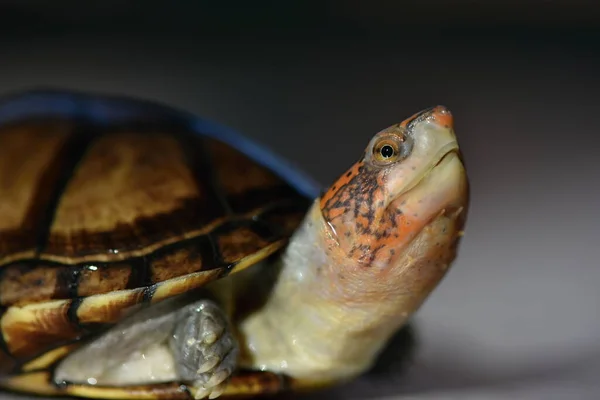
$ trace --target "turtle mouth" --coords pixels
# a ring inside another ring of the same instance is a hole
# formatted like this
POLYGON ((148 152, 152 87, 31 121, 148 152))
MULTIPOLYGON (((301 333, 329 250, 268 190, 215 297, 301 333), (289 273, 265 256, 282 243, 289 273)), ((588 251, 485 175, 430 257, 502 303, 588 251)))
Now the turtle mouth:
POLYGON ((429 175, 437 168, 443 165, 449 159, 451 155, 459 156, 459 148, 457 142, 454 141, 447 144, 441 148, 426 166, 421 174, 418 174, 414 179, 410 181, 408 185, 404 188, 403 193, 407 193, 420 184, 429 175))
POLYGON ((442 216, 455 221, 463 212, 468 203, 464 189, 466 182, 466 177, 459 148, 456 142, 451 142, 441 148, 422 171, 410 183, 402 193, 391 202, 388 208, 394 215, 403 214, 405 219, 410 222, 411 227, 403 230, 407 235, 405 243, 412 243, 426 227, 431 225, 442 216))

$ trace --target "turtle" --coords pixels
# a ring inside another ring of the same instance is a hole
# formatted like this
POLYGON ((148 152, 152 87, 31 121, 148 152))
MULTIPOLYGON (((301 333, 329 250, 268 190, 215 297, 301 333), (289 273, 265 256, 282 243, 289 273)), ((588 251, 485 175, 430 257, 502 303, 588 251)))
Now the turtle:
POLYGON ((405 326, 445 276, 457 256, 469 205, 469 184, 450 110, 443 105, 426 108, 372 135, 356 162, 325 189, 289 162, 236 131, 173 106, 125 95, 38 88, 5 96, 0 102, 0 387, 5 390, 48 396, 118 399, 166 399, 235 398, 324 388, 352 380, 373 366, 392 336, 405 326))

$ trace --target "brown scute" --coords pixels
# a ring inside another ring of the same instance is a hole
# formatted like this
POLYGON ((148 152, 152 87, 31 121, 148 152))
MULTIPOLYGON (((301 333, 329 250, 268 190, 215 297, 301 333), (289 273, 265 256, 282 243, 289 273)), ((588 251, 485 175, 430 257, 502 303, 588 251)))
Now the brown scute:
POLYGON ((77 292, 78 296, 83 297, 127 289, 128 283, 132 273, 132 267, 129 263, 124 262, 108 265, 104 264, 92 265, 87 265, 81 268, 79 274, 77 292))
POLYGON ((97 324, 98 325, 115 324, 127 314, 134 307, 144 302, 144 289, 137 289, 135 290, 126 290, 108 293, 109 294, 91 296, 82 300, 75 312, 78 322, 82 326, 97 324))
POLYGON ((152 298, 152 302, 157 302, 201 287, 223 275, 225 271, 222 269, 212 269, 214 270, 203 271, 194 273, 177 278, 155 285, 152 298))
POLYGON ((205 139, 206 149, 210 153, 216 176, 226 194, 231 196, 241 194, 253 189, 260 189, 278 186, 282 183, 280 178, 270 171, 259 165, 242 153, 236 151, 224 143, 214 139, 205 139))
POLYGON ((44 303, 22 307, 9 307, 0 320, 0 324, 8 349, 13 356, 21 360, 36 356, 41 352, 56 347, 56 344, 74 340, 82 333, 68 318, 68 311, 71 301, 57 301, 49 303, 44 303))
POLYGON ((2 268, 2 275, 0 281, 0 304, 4 306, 43 301, 53 299, 58 282, 58 276, 60 271, 69 267, 37 267, 26 264, 12 264, 2 268))
POLYGON ((124 263, 88 265, 82 267, 50 264, 42 261, 37 266, 32 262, 12 264, 2 267, 0 278, 0 305, 5 306, 18 305, 18 306, 45 301, 67 299, 77 296, 85 297, 95 294, 127 289, 129 278, 131 274, 131 265, 124 263))
POLYGON ((264 213, 260 217, 261 221, 265 222, 267 225, 277 227, 280 234, 285 237, 291 236, 300 224, 304 218, 306 213, 306 207, 299 208, 297 206, 284 212, 280 209, 273 212, 264 213))
POLYGON ((73 124, 66 121, 55 121, 29 121, 25 123, 11 124, 0 128, 0 266, 20 257, 29 257, 35 254, 37 236, 45 228, 42 226, 46 211, 45 206, 48 202, 52 189, 60 178, 60 171, 64 160, 56 159, 73 129, 73 124))
POLYGON ((278 213, 257 214, 257 221, 251 219, 233 220, 219 226, 208 234, 182 241, 160 249, 144 257, 110 263, 92 263, 74 266, 49 263, 42 260, 36 266, 32 261, 12 264, 0 268, 0 305, 6 306, 17 305, 24 305, 42 301, 66 299, 96 295, 139 288, 143 289, 166 281, 200 272, 232 267, 243 258, 250 256, 279 241, 287 239, 304 216, 297 211, 280 209, 278 213), (274 216, 281 214, 282 218, 274 216))
MULTIPOLYGON (((7 349, 15 357, 20 360, 26 360, 35 357, 60 345, 77 339, 86 337, 94 332, 94 327, 104 327, 116 323, 129 313, 135 311, 136 307, 145 303, 148 289, 139 288, 134 290, 124 290, 67 301, 56 301, 30 305, 22 307, 9 307, 0 321, 0 327, 5 336, 7 349)), ((209 281, 216 279, 224 273, 224 269, 214 269, 194 273, 159 283, 153 286, 154 294, 151 301, 157 301, 180 294, 205 285, 209 281)))
POLYGON ((210 154, 216 177, 232 210, 238 214, 247 212, 257 207, 263 206, 268 203, 286 198, 294 198, 298 196, 290 186, 282 181, 277 175, 258 164, 243 153, 236 151, 226 144, 213 139, 205 139, 206 147, 210 154))
MULTIPOLYGON (((115 324, 129 312, 135 311, 135 307, 145 303, 148 289, 139 288, 134 290, 124 290, 72 300, 55 301, 44 303, 33 304, 22 307, 15 306, 7 308, 0 321, 0 327, 5 339, 7 350, 11 355, 19 360, 26 360, 32 357, 40 356, 44 351, 48 351, 57 346, 86 336, 94 331, 94 325, 101 328, 111 324, 115 324)), ((216 279, 223 271, 218 269, 203 271, 161 283, 154 286, 156 300, 167 298, 203 286, 209 281, 216 279)))
POLYGON ((2 143, 0 171, 0 213, 11 217, 0 218, 0 265, 35 257, 35 246, 40 250, 39 259, 67 265, 82 264, 86 262, 114 262, 142 256, 169 244, 203 234, 232 217, 231 210, 236 215, 249 213, 279 202, 303 202, 305 198, 274 173, 233 148, 214 139, 202 138, 184 131, 180 126, 155 126, 148 124, 135 127, 100 127, 81 125, 75 121, 43 121, 35 122, 25 121, 0 129, 2 143), (72 150, 71 157, 62 164, 57 161, 65 146, 72 150), (81 136, 91 138, 82 150, 71 143, 81 136), (28 224, 21 223, 24 216, 36 216, 28 224), (15 169, 24 178, 16 182, 13 177, 15 169), (2 156, 10 148, 10 157, 2 156), (23 135, 9 134, 10 129, 23 135), (29 136, 26 143, 21 138, 29 136), (48 174, 49 164, 53 173, 48 174))
POLYGON ((224 265, 233 265, 249 254, 256 253, 270 243, 248 227, 237 227, 235 229, 213 234, 213 238, 224 265))
POLYGON ((78 323, 82 326, 87 326, 96 324, 101 325, 113 324, 119 321, 126 314, 134 310, 136 306, 142 305, 148 301, 156 301, 175 296, 193 289, 203 286, 207 283, 217 278, 223 273, 223 269, 214 269, 207 271, 203 271, 189 274, 153 285, 148 288, 141 288, 111 292, 101 295, 96 295, 88 297, 82 299, 76 310, 76 316, 78 323), (154 294, 148 298, 148 293, 154 294))
MULTIPOLYGON (((207 263, 213 256, 213 254, 207 254, 203 255, 199 249, 194 247, 192 242, 189 247, 174 250, 163 254, 155 259, 151 263, 151 278, 153 282, 161 282, 200 271, 204 267, 203 258, 208 257, 207 263)), ((214 268, 214 265, 209 265, 207 269, 214 268)))
POLYGON ((73 257, 104 253, 112 258, 118 258, 119 252, 146 246, 165 237, 180 237, 190 230, 199 228, 221 215, 214 209, 206 210, 206 202, 212 192, 207 183, 198 184, 185 161, 184 152, 176 138, 162 133, 110 132, 97 139, 87 152, 65 190, 58 205, 45 252, 49 256, 55 255, 73 257))
MULTIPOLYGON (((157 125, 142 122, 135 127, 99 127, 72 120, 24 121, 0 127, 0 304, 5 310, 0 319, 0 330, 5 340, 0 343, 0 364, 19 368, 35 360, 50 360, 62 346, 76 344, 110 326, 137 308, 202 286, 213 280, 249 266, 280 249, 300 223, 309 205, 307 199, 275 174, 231 147, 214 140, 190 135, 179 126, 157 125)), ((0 384, 31 392, 59 393, 42 375, 14 375, 7 380, 0 368, 0 384)), ((139 388, 135 396, 173 399, 181 394, 179 386, 171 390, 139 388)), ((102 388, 89 387, 80 394, 103 396, 102 388)), ((117 399, 133 395, 124 389, 113 393, 117 399)), ((66 388, 60 394, 71 394, 66 388)))

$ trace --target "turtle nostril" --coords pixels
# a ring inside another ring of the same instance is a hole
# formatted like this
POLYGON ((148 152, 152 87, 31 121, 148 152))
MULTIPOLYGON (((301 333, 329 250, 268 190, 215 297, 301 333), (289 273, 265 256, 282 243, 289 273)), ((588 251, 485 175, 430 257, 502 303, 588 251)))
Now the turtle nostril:
POLYGON ((453 128, 453 118, 452 114, 448 108, 444 106, 440 105, 433 108, 431 114, 433 118, 438 124, 447 128, 453 128))

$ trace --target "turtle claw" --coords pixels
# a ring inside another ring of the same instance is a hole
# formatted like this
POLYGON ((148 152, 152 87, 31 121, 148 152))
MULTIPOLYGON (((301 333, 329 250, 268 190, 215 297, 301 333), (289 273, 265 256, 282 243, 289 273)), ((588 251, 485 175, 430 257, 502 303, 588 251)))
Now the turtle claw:
POLYGON ((204 300, 182 311, 182 316, 175 330, 170 343, 176 360, 179 375, 182 380, 192 382, 195 389, 195 399, 201 399, 206 398, 213 399, 221 395, 225 389, 228 379, 236 368, 239 350, 237 341, 232 331, 224 313, 215 302, 204 300))
POLYGON ((237 360, 237 349, 233 349, 223 358, 214 363, 214 362, 215 356, 211 362, 215 365, 207 371, 198 374, 198 379, 196 380, 197 390, 195 395, 196 399, 208 397, 210 400, 219 397, 224 391, 228 380, 236 366, 237 360))
POLYGON ((215 368, 219 363, 221 361, 219 357, 215 356, 209 356, 206 360, 197 371, 198 374, 203 374, 215 368))
POLYGON ((223 382, 215 386, 208 388, 204 385, 197 386, 194 396, 196 400, 206 399, 204 398, 212 399, 216 399, 224 393, 226 386, 226 382, 223 382))
POLYGON ((211 393, 208 398, 210 399, 214 399, 222 395, 226 387, 226 383, 224 382, 214 387, 211 393))
POLYGON ((195 388, 196 389, 195 392, 194 397, 196 400, 200 400, 205 398, 211 394, 211 390, 204 388, 201 384, 200 386, 195 388))

